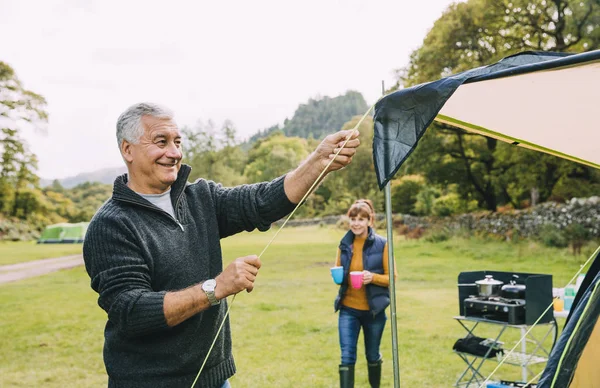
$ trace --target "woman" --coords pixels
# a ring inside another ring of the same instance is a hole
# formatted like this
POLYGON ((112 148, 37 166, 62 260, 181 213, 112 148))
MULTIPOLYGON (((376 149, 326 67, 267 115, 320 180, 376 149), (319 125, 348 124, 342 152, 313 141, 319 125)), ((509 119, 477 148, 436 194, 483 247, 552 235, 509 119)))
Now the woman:
POLYGON ((372 228, 374 217, 374 209, 370 200, 357 200, 347 212, 350 222, 350 231, 342 238, 338 251, 336 265, 344 268, 344 277, 335 302, 335 310, 339 312, 339 333, 341 352, 341 364, 339 368, 341 388, 354 387, 354 366, 356 362, 358 337, 362 327, 364 338, 370 386, 375 388, 380 386, 382 360, 379 348, 386 321, 385 310, 389 304, 389 287, 388 256, 386 239, 376 234, 372 228), (363 285, 359 288, 350 287, 350 275, 351 271, 363 271, 362 277, 363 285))

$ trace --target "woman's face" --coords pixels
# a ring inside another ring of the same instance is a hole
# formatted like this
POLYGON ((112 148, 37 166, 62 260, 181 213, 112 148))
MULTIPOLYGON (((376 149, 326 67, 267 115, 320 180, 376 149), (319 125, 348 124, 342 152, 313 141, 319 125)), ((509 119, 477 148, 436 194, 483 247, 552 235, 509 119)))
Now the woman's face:
POLYGON ((360 215, 355 216, 350 218, 350 229, 356 237, 361 237, 366 238, 368 235, 368 227, 370 223, 370 218, 360 215))

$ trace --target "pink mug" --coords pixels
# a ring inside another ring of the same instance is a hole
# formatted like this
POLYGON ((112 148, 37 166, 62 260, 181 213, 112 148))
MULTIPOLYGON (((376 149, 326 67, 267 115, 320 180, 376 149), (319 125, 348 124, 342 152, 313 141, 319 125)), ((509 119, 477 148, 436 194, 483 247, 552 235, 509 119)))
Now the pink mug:
POLYGON ((357 289, 361 288, 361 287, 363 283, 363 271, 351 271, 350 274, 351 284, 353 288, 357 289))

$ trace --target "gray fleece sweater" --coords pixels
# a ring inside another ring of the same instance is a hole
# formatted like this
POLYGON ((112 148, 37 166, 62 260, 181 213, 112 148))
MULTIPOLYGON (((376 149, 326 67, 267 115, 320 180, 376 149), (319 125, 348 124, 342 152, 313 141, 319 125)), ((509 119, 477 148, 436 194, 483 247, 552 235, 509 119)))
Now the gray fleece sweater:
MULTIPOLYGON (((202 363, 222 321, 227 307, 225 302, 210 308, 171 328, 167 326, 163 310, 164 295, 168 291, 180 290, 217 276, 223 268, 220 239, 245 230, 267 230, 273 222, 288 214, 294 207, 285 194, 282 177, 270 182, 226 188, 213 182, 200 179, 191 185, 186 181, 192 168, 182 164, 177 180, 171 187, 171 198, 176 218, 155 206, 127 187, 127 175, 119 176, 115 182, 112 197, 100 208, 88 227, 83 250, 86 269, 91 279, 91 286, 99 294, 98 303, 109 315, 105 330, 104 360, 109 378, 109 387, 154 387, 190 387, 202 363)), ((218 338, 196 386, 206 388, 218 387, 236 372, 231 350, 231 335, 228 321, 218 338)))

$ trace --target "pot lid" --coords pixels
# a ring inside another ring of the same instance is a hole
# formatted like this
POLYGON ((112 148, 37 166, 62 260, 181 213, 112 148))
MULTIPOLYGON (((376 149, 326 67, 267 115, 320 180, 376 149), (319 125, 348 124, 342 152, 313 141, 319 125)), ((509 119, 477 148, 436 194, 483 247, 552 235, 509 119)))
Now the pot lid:
POLYGON ((479 285, 500 285, 505 284, 501 281, 493 279, 493 276, 491 275, 487 275, 486 274, 485 279, 476 281, 475 283, 479 285))

